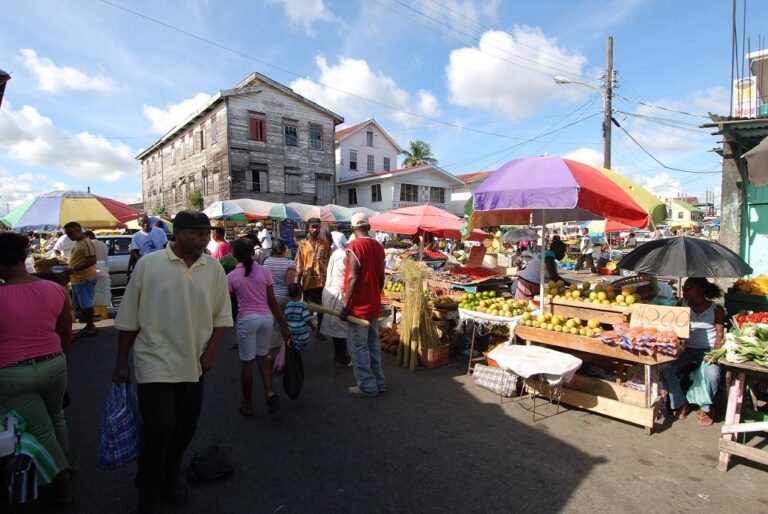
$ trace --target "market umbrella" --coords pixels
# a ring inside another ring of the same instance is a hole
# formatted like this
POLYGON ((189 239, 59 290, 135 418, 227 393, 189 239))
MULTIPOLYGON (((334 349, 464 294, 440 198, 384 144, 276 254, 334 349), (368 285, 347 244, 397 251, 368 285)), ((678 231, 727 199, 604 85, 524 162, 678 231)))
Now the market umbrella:
MULTIPOLYGON (((371 230, 392 233, 412 235, 422 231, 431 233, 438 237, 457 239, 461 238, 461 233, 464 223, 461 218, 453 214, 427 204, 397 209, 376 215, 370 218, 371 230)), ((474 230, 471 235, 470 239, 482 241, 486 234, 479 230, 474 230)))
POLYGON ((210 219, 228 221, 249 221, 255 219, 270 219, 280 221, 288 219, 295 220, 302 220, 301 214, 293 208, 283 204, 251 199, 238 199, 213 202, 204 212, 208 215, 210 219))
POLYGON ((221 221, 237 221, 246 222, 245 210, 239 205, 237 200, 227 200, 225 201, 216 201, 203 211, 209 218, 209 219, 221 221))
POLYGON ((624 224, 609 220, 593 220, 582 225, 582 227, 588 228, 590 232, 597 233, 606 233, 630 231, 633 227, 624 224))
POLYGON ((3 218, 3 222, 15 231, 20 232, 34 230, 53 230, 71 221, 75 221, 86 227, 94 228, 113 227, 127 222, 138 217, 139 211, 121 202, 89 193, 78 191, 55 191, 39 195, 26 201, 13 210, 3 218))
POLYGON ((623 269, 663 276, 693 277, 732 278, 750 274, 754 271, 741 257, 726 247, 717 243, 698 238, 680 236, 650 241, 639 246, 620 261, 617 266, 623 269))
POLYGON ((527 229, 523 228, 521 229, 517 229, 509 230, 504 233, 501 238, 503 242, 536 241, 539 237, 539 232, 534 229, 527 229))

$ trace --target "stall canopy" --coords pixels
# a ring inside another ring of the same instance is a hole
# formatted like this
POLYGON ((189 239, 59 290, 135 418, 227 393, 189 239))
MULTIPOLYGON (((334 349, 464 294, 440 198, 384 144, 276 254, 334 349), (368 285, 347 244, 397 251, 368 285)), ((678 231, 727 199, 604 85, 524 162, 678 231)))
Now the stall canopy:
POLYGON ((630 231, 633 227, 624 224, 609 220, 593 220, 582 225, 582 227, 588 228, 590 232, 597 233, 604 233, 621 232, 630 231))
POLYGON ((13 210, 3 218, 3 222, 14 230, 19 232, 32 230, 53 230, 69 222, 75 221, 86 227, 92 228, 115 227, 138 217, 139 211, 121 202, 82 191, 53 191, 29 199, 13 210))
MULTIPOLYGON (((464 223, 460 217, 430 205, 426 204, 417 206, 397 209, 373 216, 370 220, 371 228, 376 231, 410 235, 416 234, 421 231, 433 233, 436 237, 442 237, 460 240, 462 227, 464 223)), ((469 237, 473 240, 483 240, 486 235, 483 231, 475 230, 469 237)))
POLYGON ((303 218, 298 211, 286 204, 276 203, 252 199, 237 199, 214 202, 204 211, 210 219, 222 221, 239 221, 243 222, 252 220, 263 219, 270 219, 278 221, 286 220, 286 219, 299 221, 303 218))

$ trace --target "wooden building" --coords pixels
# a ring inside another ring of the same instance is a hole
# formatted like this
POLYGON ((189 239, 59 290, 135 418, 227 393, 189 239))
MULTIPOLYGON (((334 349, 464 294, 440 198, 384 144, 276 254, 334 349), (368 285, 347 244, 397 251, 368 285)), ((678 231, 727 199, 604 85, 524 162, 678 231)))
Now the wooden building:
POLYGON ((335 127, 344 121, 342 117, 301 96, 289 88, 259 73, 253 73, 231 89, 219 91, 202 107, 137 156, 141 166, 144 206, 148 211, 164 206, 167 212, 175 213, 188 207, 191 199, 201 193, 203 208, 218 200, 252 198, 275 202, 297 202, 320 205, 335 202, 335 164, 334 149, 335 127))

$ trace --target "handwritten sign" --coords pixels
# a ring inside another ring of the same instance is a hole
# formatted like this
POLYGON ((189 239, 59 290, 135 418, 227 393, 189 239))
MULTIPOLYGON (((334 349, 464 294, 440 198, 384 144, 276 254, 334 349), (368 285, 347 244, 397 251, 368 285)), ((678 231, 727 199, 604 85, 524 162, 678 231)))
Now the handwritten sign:
POLYGON ((630 322, 630 327, 641 326, 646 326, 655 327, 661 329, 672 329, 678 337, 687 339, 690 335, 690 309, 687 307, 676 307, 648 304, 634 304, 632 308, 630 322))

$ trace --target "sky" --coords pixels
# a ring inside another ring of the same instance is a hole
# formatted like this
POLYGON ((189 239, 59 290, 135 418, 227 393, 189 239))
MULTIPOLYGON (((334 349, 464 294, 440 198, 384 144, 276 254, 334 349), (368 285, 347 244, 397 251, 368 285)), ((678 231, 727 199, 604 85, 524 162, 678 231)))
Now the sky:
MULTIPOLYGON (((614 37, 615 96, 613 101, 614 117, 622 128, 613 128, 612 167, 664 198, 681 194, 704 197, 706 191, 720 192, 720 174, 721 161, 714 151, 719 139, 698 126, 708 121, 706 113, 728 114, 731 76, 731 2, 671 2, 663 0, 551 0, 543 3, 506 0, 161 0, 0 0, 4 28, 0 33, 0 68, 12 74, 0 111, 0 214, 38 193, 58 189, 85 190, 131 203, 141 198, 141 180, 136 155, 219 90, 228 89, 256 70, 345 117, 347 126, 373 117, 404 147, 415 138, 428 142, 441 167, 456 174, 495 169, 512 159, 547 154, 603 164, 601 80, 605 71, 607 37, 614 37), (555 84, 554 76, 564 76, 583 84, 555 84)), ((757 20, 768 20, 768 2, 748 3, 746 34, 753 42, 766 33, 757 20)))

